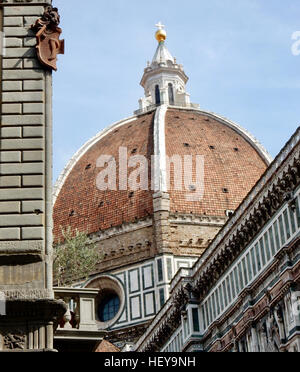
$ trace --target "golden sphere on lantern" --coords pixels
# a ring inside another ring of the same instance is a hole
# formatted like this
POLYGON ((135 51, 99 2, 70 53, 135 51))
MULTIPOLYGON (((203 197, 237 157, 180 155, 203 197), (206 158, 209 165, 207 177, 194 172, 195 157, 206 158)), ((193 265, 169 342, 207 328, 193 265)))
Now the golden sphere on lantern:
POLYGON ((167 34, 165 30, 161 29, 160 29, 156 32, 155 36, 158 42, 162 42, 166 40, 167 34))

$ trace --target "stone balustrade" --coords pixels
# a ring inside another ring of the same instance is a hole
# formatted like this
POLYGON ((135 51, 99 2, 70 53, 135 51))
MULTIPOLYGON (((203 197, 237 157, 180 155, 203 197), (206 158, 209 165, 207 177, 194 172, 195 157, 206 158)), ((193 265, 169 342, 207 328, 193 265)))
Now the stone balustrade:
POLYGON ((103 338, 106 332, 98 330, 98 323, 96 317, 96 298, 99 292, 98 289, 65 288, 54 288, 55 298, 58 300, 63 300, 67 305, 68 309, 59 323, 59 325, 55 333, 55 340, 79 340, 99 343, 103 338))

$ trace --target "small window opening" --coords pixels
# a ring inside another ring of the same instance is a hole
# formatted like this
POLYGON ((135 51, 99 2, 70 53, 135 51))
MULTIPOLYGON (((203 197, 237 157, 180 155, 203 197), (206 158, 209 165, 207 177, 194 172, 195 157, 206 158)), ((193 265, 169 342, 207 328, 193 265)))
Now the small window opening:
POLYGON ((161 101, 160 96, 160 92, 159 85, 156 85, 155 88, 155 103, 158 105, 160 105, 161 101))
POLYGON ((225 212, 226 216, 230 218, 234 215, 234 211, 232 210, 226 210, 225 212))
POLYGON ((168 85, 169 104, 172 105, 174 105, 175 104, 174 95, 173 85, 170 82, 168 85))

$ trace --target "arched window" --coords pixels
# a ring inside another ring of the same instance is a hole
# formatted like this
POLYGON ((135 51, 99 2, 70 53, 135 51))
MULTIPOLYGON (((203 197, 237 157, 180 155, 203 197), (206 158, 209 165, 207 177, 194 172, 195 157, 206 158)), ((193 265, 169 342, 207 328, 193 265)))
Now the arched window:
POLYGON ((160 92, 159 85, 156 85, 155 88, 155 100, 157 105, 159 105, 161 103, 160 96, 160 92))
POLYGON ((173 85, 170 82, 168 85, 169 104, 172 105, 174 105, 175 104, 174 95, 173 85))

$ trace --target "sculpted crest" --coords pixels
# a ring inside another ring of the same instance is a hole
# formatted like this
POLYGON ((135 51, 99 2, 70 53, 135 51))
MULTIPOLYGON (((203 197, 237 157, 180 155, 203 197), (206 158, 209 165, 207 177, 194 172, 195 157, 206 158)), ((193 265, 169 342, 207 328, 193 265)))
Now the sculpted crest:
POLYGON ((44 66, 53 70, 57 71, 57 67, 56 63, 58 54, 64 54, 64 40, 59 40, 62 30, 58 26, 60 22, 60 17, 58 11, 58 9, 50 6, 46 8, 46 9, 42 17, 36 21, 32 28, 36 33, 37 43, 36 47, 39 60, 44 66))

